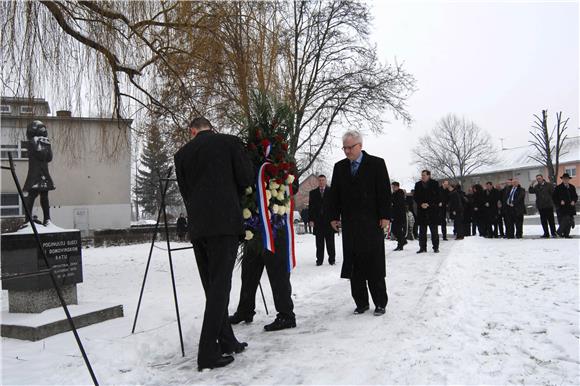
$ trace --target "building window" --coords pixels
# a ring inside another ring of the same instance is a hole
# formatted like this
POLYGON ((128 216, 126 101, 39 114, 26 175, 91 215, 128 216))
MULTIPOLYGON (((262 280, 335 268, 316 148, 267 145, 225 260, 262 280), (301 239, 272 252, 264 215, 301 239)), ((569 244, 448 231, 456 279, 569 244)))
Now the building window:
POLYGON ((6 217, 19 216, 23 215, 23 209, 20 198, 18 193, 0 193, 0 217, 6 217))
POLYGON ((5 114, 5 113, 7 114, 11 113, 11 106, 9 105, 0 105, 0 113, 5 114))
POLYGON ((566 167, 564 171, 564 173, 565 173, 569 174, 571 178, 574 178, 576 175, 576 167, 574 166, 570 166, 572 167, 566 167))
POLYGON ((29 115, 33 114, 33 106, 20 106, 20 113, 24 115, 24 114, 29 115))
POLYGON ((28 159, 27 141, 19 141, 19 144, 11 145, 13 144, 4 144, 0 145, 0 159, 4 160, 8 160, 8 154, 11 152, 13 159, 28 159))

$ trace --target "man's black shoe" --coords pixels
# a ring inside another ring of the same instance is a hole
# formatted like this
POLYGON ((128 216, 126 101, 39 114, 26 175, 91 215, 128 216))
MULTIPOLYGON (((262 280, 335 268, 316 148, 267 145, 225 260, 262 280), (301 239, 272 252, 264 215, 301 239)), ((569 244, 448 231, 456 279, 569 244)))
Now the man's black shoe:
POLYGON ((248 343, 244 342, 238 342, 238 343, 233 346, 234 347, 222 345, 221 348, 222 354, 230 354, 230 355, 234 353, 237 354, 241 353, 248 347, 248 343))
POLYGON ((385 307, 376 307, 375 312, 374 310, 374 315, 376 316, 380 316, 385 314, 386 310, 385 311, 385 307))
POLYGON ((328 264, 332 265, 335 265, 335 261, 333 260, 328 262, 330 263, 328 264))
POLYGON ((447 237, 443 237, 442 240, 447 241, 448 241, 447 237))
POLYGON ((438 248, 434 248, 434 253, 439 253, 439 249, 438 248))
POLYGON ((224 367, 228 365, 234 361, 234 357, 232 356, 223 356, 219 358, 214 362, 210 364, 208 364, 198 365, 198 371, 201 371, 200 372, 205 369, 212 369, 217 368, 224 367))
POLYGON ((418 254, 427 252, 427 250, 425 249, 420 249, 420 250, 416 252, 418 254))
POLYGON ((229 316, 229 320, 231 324, 235 325, 240 323, 243 321, 246 323, 251 323, 253 320, 253 315, 248 316, 244 316, 236 312, 233 315, 229 316))
POLYGON ((296 327, 296 322, 294 318, 289 318, 277 316, 273 323, 264 326, 265 331, 271 332, 273 331, 277 331, 285 329, 294 328, 296 327))
POLYGON ((393 251, 402 251, 403 249, 403 247, 401 246, 396 247, 393 251))
POLYGON ((319 261, 317 261, 316 264, 317 266, 321 266, 323 263, 319 261))
POLYGON ((550 238, 550 235, 549 234, 545 234, 540 237, 542 238, 550 238))
POLYGON ((369 310, 369 306, 368 305, 363 307, 358 307, 354 310, 354 314, 362 314, 369 310))

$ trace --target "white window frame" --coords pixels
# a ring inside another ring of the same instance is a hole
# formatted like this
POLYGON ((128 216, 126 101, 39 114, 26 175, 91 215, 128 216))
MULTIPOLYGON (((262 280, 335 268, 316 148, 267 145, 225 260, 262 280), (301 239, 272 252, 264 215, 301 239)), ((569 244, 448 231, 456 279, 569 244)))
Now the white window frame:
POLYGON ((18 214, 5 215, 0 212, 0 217, 3 218, 20 217, 24 215, 24 211, 21 198, 20 197, 17 193, 11 193, 3 192, 5 193, 0 193, 0 194, 5 195, 16 195, 18 198, 18 205, 7 205, 5 206, 0 204, 0 208, 3 209, 18 209, 18 214))
POLYGON ((20 108, 20 114, 23 115, 33 115, 34 111, 34 107, 31 105, 21 105, 20 108), (26 108, 28 108, 31 110, 29 111, 25 111, 26 108))
POLYGON ((572 178, 576 177, 576 166, 569 166, 564 168, 564 173, 568 173, 572 178))
MULTIPOLYGON (((17 145, 13 144, 2 144, 0 148, 1 152, 8 151, 12 151, 16 152, 16 157, 12 158, 15 160, 27 160, 28 158, 28 153, 25 158, 24 156, 23 158, 23 152, 27 152, 26 141, 18 141, 17 145), (3 147, 5 146, 11 146, 9 147, 3 147)), ((4 157, 0 152, 0 159, 3 160, 8 160, 8 156, 4 157)))
POLYGON ((0 106, 0 113, 5 114, 10 114, 12 111, 11 105, 3 104, 1 105, 0 106), (3 110, 6 106, 7 110, 5 111, 3 110))

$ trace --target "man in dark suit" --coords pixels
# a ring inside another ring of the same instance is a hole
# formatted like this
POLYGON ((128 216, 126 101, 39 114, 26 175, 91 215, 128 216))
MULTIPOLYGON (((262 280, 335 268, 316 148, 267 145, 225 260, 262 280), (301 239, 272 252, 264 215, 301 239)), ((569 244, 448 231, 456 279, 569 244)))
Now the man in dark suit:
POLYGON ((330 224, 330 220, 328 213, 329 188, 327 184, 326 176, 319 174, 318 179, 319 186, 309 192, 309 218, 311 227, 316 238, 316 262, 317 266, 323 265, 325 242, 329 258, 329 265, 335 265, 335 252, 334 231, 330 224))
POLYGON ((178 185, 185 204, 190 222, 190 234, 200 275, 206 298, 204 317, 198 351, 198 366, 199 370, 226 366, 234 360, 233 356, 222 354, 239 353, 248 345, 237 341, 228 319, 228 305, 231 286, 231 279, 240 239, 244 232, 240 198, 246 188, 253 183, 253 168, 241 142, 237 137, 214 133, 210 121, 201 117, 193 120, 189 126, 193 139, 181 148, 174 157, 178 185))
POLYGON ((567 238, 571 238, 570 234, 570 230, 573 224, 574 220, 573 218, 576 213, 576 209, 575 206, 578 198, 575 186, 570 183, 570 176, 568 173, 564 173, 561 177, 562 183, 555 188, 553 195, 553 200, 557 209, 559 224, 558 234, 562 237, 567 238))
POLYGON ((439 210, 441 229, 442 239, 447 241, 447 215, 449 196, 449 180, 444 180, 441 184, 440 191, 440 195, 439 210))
POLYGON ((392 221, 391 226, 391 231, 397 240, 397 246, 393 251, 402 251, 404 246, 407 242, 406 238, 407 224, 406 219, 407 217, 405 197, 405 191, 400 188, 400 184, 395 181, 391 184, 392 188, 392 198, 391 217, 392 221))
POLYGON ((423 253, 427 251, 427 227, 429 227, 431 234, 431 238, 434 252, 439 254, 439 243, 438 226, 440 222, 440 214, 439 210, 440 196, 440 188, 438 182, 431 178, 431 173, 428 169, 421 172, 421 180, 415 184, 414 193, 414 199, 417 204, 417 221, 419 225, 419 240, 420 248, 417 253, 423 253))
POLYGON ((368 289, 370 291, 375 307, 375 316, 383 315, 388 301, 385 279, 386 273, 385 262, 384 229, 389 225, 391 196, 389 176, 383 159, 370 155, 362 150, 362 135, 357 131, 353 130, 345 133, 343 137, 343 149, 347 158, 335 164, 331 184, 330 218, 332 227, 337 232, 342 224, 343 258, 341 277, 350 279, 352 296, 356 304, 355 314, 361 314, 369 309, 368 289))
POLYGON ((515 238, 523 238, 523 225, 524 215, 526 211, 525 204, 525 190, 519 185, 519 181, 516 179, 508 180, 511 184, 506 186, 504 190, 503 205, 505 209, 506 235, 507 239, 514 239, 514 229, 515 231, 515 238))

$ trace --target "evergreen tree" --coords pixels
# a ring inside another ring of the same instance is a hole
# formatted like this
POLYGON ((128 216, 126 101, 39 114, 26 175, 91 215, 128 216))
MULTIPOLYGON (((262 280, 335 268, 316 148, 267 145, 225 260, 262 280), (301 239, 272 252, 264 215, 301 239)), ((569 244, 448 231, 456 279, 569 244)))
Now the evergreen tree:
MULTIPOLYGON (((153 215, 157 215, 161 201, 160 178, 166 178, 169 168, 173 165, 173 161, 168 155, 168 149, 165 141, 157 124, 152 124, 147 134, 146 143, 143 150, 141 158, 141 166, 138 171, 136 179, 135 193, 138 199, 140 205, 144 212, 153 215)), ((170 182, 166 197, 166 207, 179 205, 179 194, 176 182, 170 182)))

